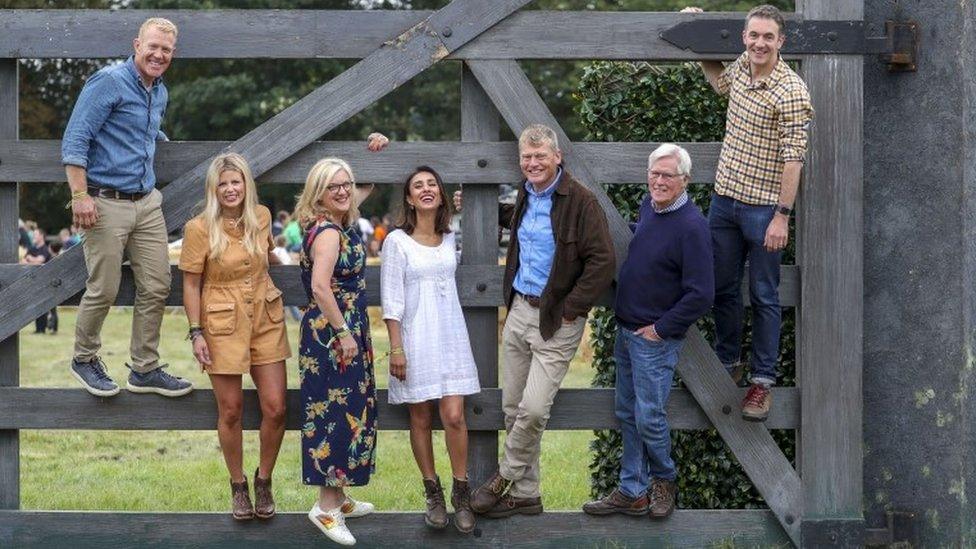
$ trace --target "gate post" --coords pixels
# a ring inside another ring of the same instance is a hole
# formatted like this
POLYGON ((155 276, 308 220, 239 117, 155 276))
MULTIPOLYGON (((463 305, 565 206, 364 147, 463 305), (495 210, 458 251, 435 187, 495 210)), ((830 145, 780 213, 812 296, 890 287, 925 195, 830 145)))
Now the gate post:
MULTIPOLYGON (((798 311, 797 359, 799 384, 802 396, 799 464, 803 493, 802 545, 810 547, 831 546, 862 546, 864 531, 862 508, 862 350, 863 319, 863 58, 859 56, 813 55, 803 59, 802 71, 816 111, 808 148, 810 154, 799 204, 797 261, 801 270, 801 304, 798 311)), ((802 0, 802 15, 805 20, 863 20, 863 0, 802 0)))
MULTIPOLYGON (((0 430, 0 509, 20 509, 19 452, 19 430, 0 430)), ((17 140, 19 122, 18 107, 18 96, 19 84, 17 59, 0 59, 0 139, 17 140)), ((18 186, 16 182, 0 182, 0 263, 18 263, 18 186)), ((0 342, 0 386, 19 386, 19 354, 18 335, 14 334, 0 342)))

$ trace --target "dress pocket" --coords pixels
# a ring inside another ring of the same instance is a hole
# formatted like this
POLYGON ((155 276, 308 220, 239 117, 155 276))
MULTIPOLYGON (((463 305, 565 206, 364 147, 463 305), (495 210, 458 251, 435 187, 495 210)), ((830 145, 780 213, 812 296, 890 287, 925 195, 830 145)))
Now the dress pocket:
POLYGON ((269 319, 274 323, 282 323, 284 316, 282 293, 279 289, 273 286, 269 286, 266 296, 266 308, 269 319))
POLYGON ((235 303, 212 303, 207 305, 206 309, 207 315, 207 330, 210 335, 225 335, 232 334, 236 329, 237 317, 235 303))

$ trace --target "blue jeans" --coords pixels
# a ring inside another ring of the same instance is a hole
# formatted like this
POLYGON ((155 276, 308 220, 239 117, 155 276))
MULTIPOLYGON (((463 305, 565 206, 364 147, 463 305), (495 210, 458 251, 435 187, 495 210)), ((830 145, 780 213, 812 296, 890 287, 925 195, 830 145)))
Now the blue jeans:
POLYGON ((672 481, 676 478, 675 465, 671 457, 670 427, 667 421, 666 406, 670 394, 674 372, 683 340, 673 339, 661 341, 651 341, 622 327, 618 327, 614 350, 616 369, 615 402, 615 413, 620 422, 623 442, 620 477, 620 490, 629 497, 636 498, 644 494, 648 488, 649 476, 672 481))
POLYGON ((748 258, 750 299, 752 310, 752 338, 751 383, 775 384, 781 325, 781 310, 779 300, 780 264, 781 251, 767 252, 763 246, 767 228, 775 212, 775 205, 751 205, 713 193, 709 213, 709 223, 713 245, 715 277, 715 297, 713 311, 716 329, 716 352, 721 362, 729 367, 740 359, 744 312, 741 295, 741 287, 745 263, 748 258))

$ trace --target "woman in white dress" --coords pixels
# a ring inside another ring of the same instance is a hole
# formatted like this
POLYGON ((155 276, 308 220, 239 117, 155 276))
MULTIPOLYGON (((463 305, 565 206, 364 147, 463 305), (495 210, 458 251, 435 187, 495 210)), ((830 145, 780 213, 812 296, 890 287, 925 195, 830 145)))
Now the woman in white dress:
POLYGON ((432 442, 432 419, 436 400, 453 473, 452 502, 457 530, 466 533, 473 531, 475 520, 469 504, 469 490, 467 478, 467 430, 464 414, 463 396, 480 392, 478 377, 455 284, 457 260, 455 236, 449 229, 452 214, 440 176, 431 168, 422 165, 407 178, 403 188, 401 224, 384 239, 382 251, 381 288, 383 315, 389 334, 391 352, 390 359, 389 403, 395 404, 407 403, 410 416, 410 439, 412 450, 422 476, 427 501, 426 524, 433 528, 444 528, 448 522, 444 493, 435 470, 432 442))

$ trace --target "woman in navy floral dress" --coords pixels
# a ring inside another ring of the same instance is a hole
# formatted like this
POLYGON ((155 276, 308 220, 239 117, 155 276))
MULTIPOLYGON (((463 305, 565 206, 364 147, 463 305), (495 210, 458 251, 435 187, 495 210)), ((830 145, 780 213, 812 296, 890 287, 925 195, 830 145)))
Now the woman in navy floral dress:
MULTIPOLYGON (((296 215, 306 228, 301 255, 301 276, 310 304, 302 320, 299 364, 303 413, 302 437, 303 483, 320 487, 319 498, 309 513, 310 520, 332 540, 349 546, 356 541, 345 525, 345 518, 365 515, 373 510, 372 504, 353 500, 345 494, 344 487, 366 485, 375 467, 376 428, 375 378, 365 290, 365 246, 354 227, 358 218, 357 204, 368 195, 369 187, 356 189, 350 165, 339 159, 322 159, 311 169, 296 208, 296 215)), ((370 140, 370 150, 379 150, 385 145, 386 137, 375 133, 370 140)))

